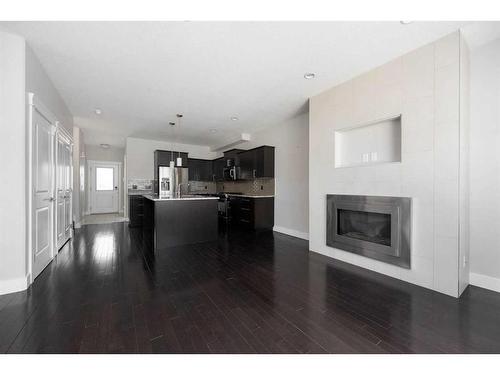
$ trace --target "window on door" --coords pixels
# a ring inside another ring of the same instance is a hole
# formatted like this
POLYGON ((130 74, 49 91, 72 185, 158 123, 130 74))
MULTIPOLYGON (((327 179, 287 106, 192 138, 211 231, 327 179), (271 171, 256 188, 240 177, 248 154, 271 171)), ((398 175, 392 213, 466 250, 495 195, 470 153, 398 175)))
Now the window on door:
POLYGON ((109 191, 114 190, 114 168, 110 167, 96 167, 96 191, 109 191))

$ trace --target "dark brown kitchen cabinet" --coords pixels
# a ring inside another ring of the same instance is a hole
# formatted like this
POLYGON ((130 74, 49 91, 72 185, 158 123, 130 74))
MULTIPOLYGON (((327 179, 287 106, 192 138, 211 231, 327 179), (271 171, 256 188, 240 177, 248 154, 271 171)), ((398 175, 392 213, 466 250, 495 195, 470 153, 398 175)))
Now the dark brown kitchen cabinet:
POLYGON ((190 158, 188 159, 189 179, 191 181, 214 181, 213 170, 213 162, 210 160, 190 158))
POLYGON ((129 227, 142 227, 143 223, 143 215, 144 197, 140 195, 129 195, 129 227))
POLYGON ((231 215, 232 219, 231 223, 244 228, 256 230, 272 230, 274 223, 274 197, 262 197, 256 198, 246 197, 230 196, 231 208, 231 215))
POLYGON ((155 167, 160 166, 169 166, 170 161, 176 162, 178 157, 181 157, 182 161, 182 166, 188 166, 188 153, 175 151, 161 150, 156 150, 154 153, 154 157, 155 167))
POLYGON ((212 161, 213 170, 213 174, 215 179, 215 181, 222 181, 224 180, 224 176, 223 171, 226 164, 224 157, 219 158, 212 161))
POLYGON ((274 178, 275 174, 275 148, 271 146, 262 146, 239 153, 240 173, 241 179, 247 180, 257 178, 274 178))
POLYGON ((254 178, 255 164, 255 152, 252 150, 248 151, 244 151, 239 154, 240 172, 240 179, 245 180, 250 180, 254 178))
POLYGON ((225 164, 225 166, 239 166, 239 153, 243 151, 244 150, 238 149, 229 149, 231 150, 224 151, 223 155, 225 164))

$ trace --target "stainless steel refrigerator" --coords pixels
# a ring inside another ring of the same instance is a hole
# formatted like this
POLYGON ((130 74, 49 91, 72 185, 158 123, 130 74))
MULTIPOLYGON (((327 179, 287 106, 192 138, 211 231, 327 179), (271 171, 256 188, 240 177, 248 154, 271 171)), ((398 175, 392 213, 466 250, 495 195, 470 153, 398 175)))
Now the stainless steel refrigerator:
POLYGON ((163 166, 159 166, 158 174, 159 178, 158 185, 159 183, 159 189, 158 189, 160 197, 177 197, 188 193, 188 180, 189 182, 188 167, 163 166))

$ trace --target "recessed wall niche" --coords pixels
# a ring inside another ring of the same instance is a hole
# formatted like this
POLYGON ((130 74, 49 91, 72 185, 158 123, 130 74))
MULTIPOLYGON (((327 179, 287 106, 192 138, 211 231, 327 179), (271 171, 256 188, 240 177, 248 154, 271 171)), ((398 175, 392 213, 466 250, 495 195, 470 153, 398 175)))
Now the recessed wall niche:
POLYGON ((399 115, 387 119, 383 119, 353 127, 335 131, 335 168, 361 166, 384 163, 401 162, 401 123, 402 117, 399 115))

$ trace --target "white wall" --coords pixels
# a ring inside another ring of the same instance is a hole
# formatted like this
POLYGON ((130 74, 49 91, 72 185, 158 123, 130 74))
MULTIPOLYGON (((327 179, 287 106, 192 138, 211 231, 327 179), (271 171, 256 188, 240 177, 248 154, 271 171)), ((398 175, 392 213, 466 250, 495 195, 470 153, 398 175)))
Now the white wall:
POLYGON ((460 38, 457 32, 414 51, 312 98, 310 102, 310 146, 309 175, 310 249, 326 255, 403 280, 454 296, 459 296, 459 225, 460 129, 459 112, 460 38), (405 196, 412 198, 412 231, 411 270, 406 269, 326 246, 326 194, 405 196), (397 163, 334 169, 334 131, 371 122, 378 119, 388 118, 402 114, 402 163, 397 163))
POLYGON ((500 38, 471 51, 471 112, 470 119, 471 123, 470 136, 470 242, 471 254, 470 267, 472 284, 500 291, 500 238, 498 234, 500 226, 500 38))
POLYGON ((125 149, 117 147, 110 147, 106 149, 96 145, 90 145, 86 144, 86 154, 87 160, 108 161, 114 161, 123 163, 124 159, 125 149))
POLYGON ((62 98, 47 75, 38 59, 30 47, 26 44, 26 92, 33 92, 56 117, 59 122, 68 130, 69 134, 73 134, 73 117, 62 98))
POLYGON ((251 134, 251 141, 241 145, 237 148, 246 149, 266 145, 275 146, 275 230, 305 239, 309 238, 309 146, 309 123, 308 112, 275 126, 251 134))
POLYGON ((86 165, 85 146, 83 138, 83 133, 79 127, 75 126, 73 129, 73 217, 76 228, 80 227, 81 220, 84 214, 86 203, 86 198, 85 173, 86 165))
POLYGON ((460 108, 459 113, 459 259, 459 295, 466 289, 470 282, 470 52, 464 36, 460 37, 460 77, 460 97, 459 104, 460 108))
POLYGON ((25 116, 25 42, 23 38, 0 31, 0 128, 2 132, 0 139, 0 194, 3 198, 0 213, 0 294, 12 292, 25 289, 27 285, 26 275, 27 271, 26 204, 27 193, 26 186, 26 154, 27 150, 25 116))
POLYGON ((72 116, 59 94, 47 76, 43 68, 31 49, 22 37, 0 31, 0 121, 2 132, 0 139, 0 149, 2 154, 0 158, 0 191, 2 195, 10 198, 4 200, 0 214, 0 294, 22 290, 27 287, 28 258, 27 235, 26 231, 28 214, 27 209, 28 190, 27 145, 28 147, 26 116, 26 92, 33 92, 57 118, 72 135, 73 124, 72 116))
POLYGON ((200 158, 211 159, 216 157, 216 153, 210 151, 209 146, 202 146, 182 144, 169 142, 159 141, 128 137, 126 140, 126 147, 125 149, 127 168, 126 174, 128 179, 154 179, 154 150, 168 150, 184 152, 188 152, 190 158, 200 158))

